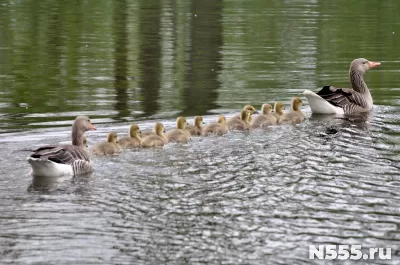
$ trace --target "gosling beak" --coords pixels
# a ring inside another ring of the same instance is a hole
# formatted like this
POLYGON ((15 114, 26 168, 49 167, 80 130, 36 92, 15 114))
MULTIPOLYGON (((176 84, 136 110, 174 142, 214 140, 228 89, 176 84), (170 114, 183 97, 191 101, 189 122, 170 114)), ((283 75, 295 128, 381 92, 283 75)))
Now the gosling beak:
POLYGON ((89 130, 96 130, 96 127, 91 123, 89 127, 89 130))
POLYGON ((377 66, 381 65, 381 63, 379 62, 372 62, 371 61, 367 62, 369 63, 370 70, 371 69, 377 66))
POLYGON ((259 114, 259 111, 255 110, 253 114, 259 114))

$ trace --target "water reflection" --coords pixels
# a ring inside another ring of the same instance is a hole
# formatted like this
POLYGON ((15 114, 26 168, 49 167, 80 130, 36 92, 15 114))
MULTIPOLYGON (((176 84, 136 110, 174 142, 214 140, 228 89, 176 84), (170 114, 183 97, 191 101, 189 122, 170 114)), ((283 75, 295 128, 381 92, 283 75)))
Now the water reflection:
POLYGON ((139 34, 140 47, 139 64, 140 78, 139 82, 141 106, 142 106, 143 116, 150 116, 158 113, 160 107, 159 104, 159 92, 161 84, 160 82, 161 66, 161 38, 160 34, 161 8, 161 1, 159 0, 152 1, 140 0, 140 9, 139 13, 140 19, 139 26, 140 36, 139 34))

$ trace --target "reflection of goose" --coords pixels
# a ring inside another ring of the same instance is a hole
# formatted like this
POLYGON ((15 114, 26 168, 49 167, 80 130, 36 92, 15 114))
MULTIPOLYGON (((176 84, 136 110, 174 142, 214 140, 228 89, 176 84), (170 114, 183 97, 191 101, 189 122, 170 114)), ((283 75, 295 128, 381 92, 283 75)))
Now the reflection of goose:
POLYGON ((251 124, 252 126, 252 128, 259 128, 266 127, 270 125, 273 125, 277 123, 277 118, 273 115, 272 114, 272 106, 269 104, 263 104, 261 110, 261 114, 254 118, 251 124))
POLYGON ((372 109, 373 105, 372 97, 363 77, 368 70, 380 65, 380 62, 371 62, 363 58, 359 58, 352 61, 349 72, 350 81, 352 85, 352 88, 338 88, 331 86, 325 86, 317 93, 307 90, 303 93, 308 100, 312 112, 318 114, 354 114, 368 111, 372 109))
POLYGON ((72 129, 72 145, 56 145, 46 146, 36 149, 33 154, 28 157, 27 160, 32 167, 32 175, 36 176, 51 177, 71 176, 88 173, 93 171, 89 155, 84 149, 84 133, 89 130, 95 130, 96 128, 91 124, 90 119, 86 116, 78 116, 75 120, 72 129))
POLYGON ((228 129, 228 128, 225 116, 221 115, 222 116, 219 116, 217 121, 218 122, 209 124, 204 127, 204 135, 208 136, 209 135, 222 135, 227 133, 228 129))
POLYGON ((293 123, 297 124, 302 122, 304 119, 304 115, 301 111, 300 108, 302 104, 301 98, 295 97, 292 100, 291 105, 291 109, 290 111, 283 114, 279 120, 279 123, 293 123))
POLYGON ((140 147, 141 140, 140 135, 140 130, 138 125, 136 124, 132 124, 130 127, 129 134, 131 134, 127 137, 120 138, 118 142, 121 147, 125 149, 130 148, 135 148, 140 147))
POLYGON ((242 110, 240 114, 240 120, 236 119, 230 119, 227 124, 230 131, 231 130, 238 130, 242 131, 249 130, 250 128, 250 121, 249 123, 250 117, 250 111, 244 110, 242 110))
POLYGON ((117 134, 114 132, 110 132, 107 136, 107 140, 103 142, 96 144, 91 150, 93 154, 98 155, 111 155, 118 154, 121 150, 117 140, 117 134))
POLYGON ((183 117, 178 117, 176 121, 176 128, 171 130, 167 132, 166 137, 168 141, 168 142, 172 142, 187 143, 188 142, 190 138, 190 134, 189 132, 185 130, 187 123, 186 119, 183 117))
POLYGON ((204 124, 202 116, 196 116, 194 121, 194 125, 187 125, 185 129, 192 135, 196 135, 199 136, 203 135, 203 129, 202 125, 204 124))
POLYGON ((143 137, 141 143, 142 147, 155 147, 162 146, 168 142, 165 136, 164 135, 165 130, 163 124, 159 122, 157 122, 154 126, 154 130, 155 134, 149 135, 145 137, 143 137))

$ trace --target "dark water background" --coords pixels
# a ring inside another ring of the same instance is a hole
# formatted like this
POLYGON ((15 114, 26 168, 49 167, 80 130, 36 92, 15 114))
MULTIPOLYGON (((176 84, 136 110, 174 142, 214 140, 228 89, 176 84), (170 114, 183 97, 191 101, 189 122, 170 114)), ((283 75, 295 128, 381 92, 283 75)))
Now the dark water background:
MULTIPOLYGON (((392 260, 364 260, 356 264, 400 264, 400 222, 400 85, 400 1, 319 1, 315 0, 293 1, 183 1, 122 1, 12 1, 0 1, 0 264, 339 264, 328 261, 312 261, 307 258, 310 244, 360 244, 364 247, 392 247, 392 260), (98 130, 88 134, 89 145, 102 140, 111 129, 125 136, 131 123, 136 122, 144 129, 151 128, 155 121, 161 121, 171 128, 177 115, 186 115, 191 123, 194 115, 203 115, 206 122, 214 121, 219 114, 231 115, 250 103, 257 107, 280 100, 288 105, 292 97, 300 95, 305 89, 316 90, 324 85, 349 86, 348 69, 351 60, 361 57, 382 62, 381 66, 367 73, 366 80, 374 99, 374 110, 369 116, 350 120, 312 116, 305 100, 303 110, 309 118, 299 126, 280 126, 249 134, 231 133, 223 137, 197 138, 187 145, 167 145, 164 149, 124 152, 118 157, 94 158, 95 170, 89 177, 68 179, 54 183, 31 178, 24 148, 68 141, 71 122, 77 115, 88 114, 98 130)), ((356 262, 345 261, 340 264, 352 264, 356 262)))

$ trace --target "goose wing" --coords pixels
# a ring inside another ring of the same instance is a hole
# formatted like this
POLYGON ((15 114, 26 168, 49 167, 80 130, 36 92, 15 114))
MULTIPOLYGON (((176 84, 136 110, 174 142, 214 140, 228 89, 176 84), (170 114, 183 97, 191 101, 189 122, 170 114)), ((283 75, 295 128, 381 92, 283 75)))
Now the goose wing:
POLYGON ((335 106, 343 108, 345 113, 355 113, 367 109, 369 105, 366 98, 360 93, 352 89, 348 88, 338 88, 331 86, 324 86, 317 94, 327 101, 331 104, 335 106))
POLYGON ((77 146, 72 145, 68 145, 60 146, 55 145, 51 146, 47 146, 36 149, 31 156, 33 158, 38 158, 44 160, 49 160, 57 163, 66 164, 72 165, 76 160, 90 161, 90 158, 87 152, 83 149, 77 146))

